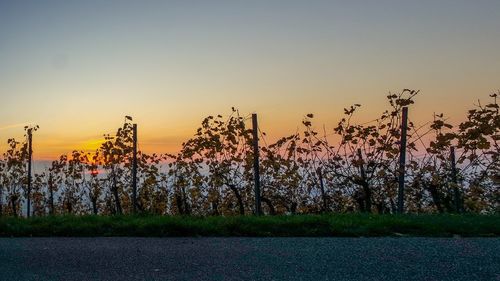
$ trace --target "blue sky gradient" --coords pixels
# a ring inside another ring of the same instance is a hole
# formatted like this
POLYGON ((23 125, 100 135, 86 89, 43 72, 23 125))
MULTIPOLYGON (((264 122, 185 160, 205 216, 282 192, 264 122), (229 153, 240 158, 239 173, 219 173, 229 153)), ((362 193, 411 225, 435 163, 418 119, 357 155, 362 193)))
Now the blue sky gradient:
MULTIPOLYGON (((11 136, 22 136, 22 129, 15 126, 29 123, 41 125, 38 135, 40 157, 46 158, 78 148, 87 148, 120 125, 124 115, 133 115, 140 124, 142 144, 145 150, 160 152, 175 150, 183 140, 193 133, 202 117, 212 114, 228 113, 232 105, 246 113, 258 112, 264 129, 272 136, 294 132, 305 113, 316 112, 318 124, 334 125, 342 114, 342 108, 358 102, 364 105, 360 119, 371 120, 384 109, 384 97, 388 92, 409 88, 422 90, 411 116, 418 122, 431 119, 433 112, 445 112, 453 122, 460 122, 474 102, 499 89, 500 65, 500 1, 232 1, 0 1, 0 139, 5 140, 11 136)), ((0 145, 1 151, 6 145, 3 140, 0 145)))

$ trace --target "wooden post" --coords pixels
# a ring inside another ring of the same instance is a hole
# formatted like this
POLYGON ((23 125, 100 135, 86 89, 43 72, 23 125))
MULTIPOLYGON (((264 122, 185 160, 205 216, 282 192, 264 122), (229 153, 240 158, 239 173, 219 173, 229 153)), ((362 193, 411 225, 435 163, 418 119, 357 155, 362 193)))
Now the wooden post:
POLYGON ((54 209, 54 189, 53 184, 54 186, 52 172, 49 168, 48 188, 49 192, 49 215, 51 215, 51 216, 55 214, 54 209))
POLYGON ((258 132, 258 125, 257 114, 252 114, 253 136, 253 161, 254 177, 255 199, 255 213, 257 216, 261 215, 260 181, 259 160, 259 155, 258 132))
POLYGON ((132 183, 133 203, 133 213, 135 214, 137 211, 137 124, 133 124, 133 153, 132 174, 132 183))
POLYGON ((317 174, 319 179, 321 195, 322 195, 323 207, 323 212, 327 212, 328 206, 328 200, 326 194, 326 192, 324 186, 323 174, 322 173, 321 167, 318 167, 317 170, 317 174))
POLYGON ((399 181, 398 192, 398 213, 400 214, 404 213, 404 195, 405 173, 406 153, 407 137, 407 133, 408 111, 408 107, 403 107, 402 110, 401 136, 400 143, 400 148, 399 171, 399 178, 398 183, 399 181))
POLYGON ((27 215, 28 219, 30 217, 31 207, 31 201, 30 197, 32 181, 32 132, 32 128, 27 129, 28 141, 28 172, 27 179, 28 177, 27 190, 27 215))
POLYGON ((455 147, 451 146, 450 148, 450 152, 451 172, 451 179, 453 186, 454 195, 454 199, 455 211, 458 213, 462 212, 461 211, 460 196, 458 188, 457 171, 456 166, 455 151, 455 147))
POLYGON ((372 196, 370 188, 366 174, 364 162, 362 152, 360 148, 358 148, 357 151, 358 158, 361 163, 360 168, 361 184, 363 191, 363 197, 364 203, 363 201, 364 206, 362 211, 366 212, 371 213, 372 200, 372 196))
MULTIPOLYGON (((361 164, 360 167, 360 171, 361 179, 364 181, 366 181, 366 174, 364 166, 364 164, 361 164)), ((357 152, 358 158, 361 163, 363 163, 364 162, 361 149, 359 148, 358 147, 357 152)))

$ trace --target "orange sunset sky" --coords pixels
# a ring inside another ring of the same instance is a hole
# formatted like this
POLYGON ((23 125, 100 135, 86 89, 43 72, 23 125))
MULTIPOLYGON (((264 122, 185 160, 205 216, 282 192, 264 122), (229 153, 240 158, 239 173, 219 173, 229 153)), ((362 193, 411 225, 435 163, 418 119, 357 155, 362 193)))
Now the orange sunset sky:
POLYGON ((466 112, 479 99, 485 100, 500 87, 500 1, 273 1, 0 1, 0 152, 4 153, 9 137, 22 138, 24 124, 39 124, 41 129, 34 136, 35 159, 51 159, 75 149, 91 150, 98 147, 104 133, 113 133, 123 122, 125 115, 131 115, 139 125, 140 148, 147 152, 175 152, 183 141, 192 135, 203 118, 208 115, 229 114, 233 105, 244 114, 258 113, 261 127, 271 138, 295 132, 305 114, 316 113, 315 124, 332 129, 343 113, 342 109, 354 103, 362 104, 359 121, 373 120, 385 107, 385 97, 389 91, 397 92, 404 88, 421 90, 409 117, 418 124, 432 119, 432 114, 443 112, 456 124, 464 119, 466 112))

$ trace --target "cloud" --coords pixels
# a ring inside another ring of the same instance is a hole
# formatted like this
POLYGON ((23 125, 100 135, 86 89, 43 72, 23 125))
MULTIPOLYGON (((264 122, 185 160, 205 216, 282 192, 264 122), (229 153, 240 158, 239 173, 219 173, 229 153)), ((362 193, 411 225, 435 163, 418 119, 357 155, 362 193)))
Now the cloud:
POLYGON ((23 123, 13 124, 0 127, 0 130, 4 130, 8 129, 21 127, 28 126, 32 123, 30 122, 25 122, 23 123))

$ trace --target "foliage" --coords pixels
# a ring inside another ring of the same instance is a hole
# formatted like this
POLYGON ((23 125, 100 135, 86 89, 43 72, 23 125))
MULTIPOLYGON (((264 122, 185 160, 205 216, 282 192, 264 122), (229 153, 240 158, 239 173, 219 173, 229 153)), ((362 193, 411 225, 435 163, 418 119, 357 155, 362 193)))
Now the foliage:
MULTIPOLYGON (((344 116, 334 128, 320 132, 314 127, 314 114, 307 114, 302 121, 302 130, 268 143, 264 132, 260 132, 260 161, 262 202, 264 212, 271 215, 288 214, 305 214, 335 212, 395 213, 399 167, 402 109, 413 105, 418 91, 406 89, 401 92, 387 95, 388 108, 373 121, 365 123, 355 122, 359 103, 344 109, 344 116)), ((233 108, 229 116, 210 116, 204 119, 192 138, 185 141, 177 154, 148 154, 138 151, 137 158, 138 168, 137 210, 142 213, 164 215, 226 216, 252 214, 254 209, 252 129, 248 127, 249 118, 233 108)), ((406 210, 411 213, 453 212, 496 213, 500 211, 499 136, 500 124, 498 94, 492 94, 486 106, 479 103, 467 113, 466 119, 457 126, 451 125, 443 114, 436 114, 431 122, 417 127, 410 119, 408 129, 406 176, 406 210)), ((20 216, 30 198, 34 216, 55 215, 117 215, 133 213, 132 183, 133 117, 126 116, 122 127, 114 134, 104 136, 105 142, 94 152, 74 151, 70 154, 61 156, 44 171, 33 176, 31 191, 27 190, 27 179, 28 142, 8 139, 8 148, 0 160, 0 215, 20 216)), ((34 132, 38 126, 24 130, 34 132)))

